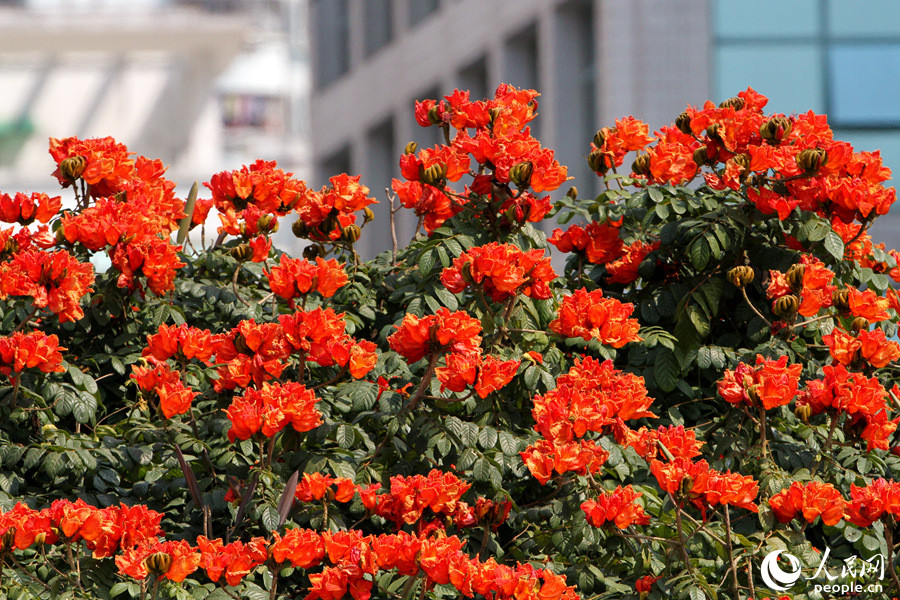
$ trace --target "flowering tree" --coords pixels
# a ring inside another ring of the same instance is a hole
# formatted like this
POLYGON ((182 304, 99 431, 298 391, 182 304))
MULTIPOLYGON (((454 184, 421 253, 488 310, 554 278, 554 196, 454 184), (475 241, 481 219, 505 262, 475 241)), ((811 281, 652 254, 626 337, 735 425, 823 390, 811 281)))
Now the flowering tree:
POLYGON ((896 199, 880 157, 834 139, 823 115, 765 115, 766 99, 750 89, 721 104, 689 109, 654 135, 632 116, 596 133, 587 158, 606 189, 596 198, 582 198, 574 187, 554 203, 546 195, 567 183, 567 170, 531 135, 527 124, 537 116, 537 92, 501 85, 492 100, 471 100, 467 91, 416 103, 417 122, 442 129, 446 143, 430 148, 405 147, 389 210, 414 209, 424 230, 408 244, 363 263, 354 251, 376 201, 358 178, 340 174, 318 191, 265 161, 210 177, 211 199, 177 198, 161 162, 134 155, 110 138, 50 140, 58 181, 74 198, 74 210, 44 194, 0 195, 0 220, 14 225, 0 232, 0 510, 0 588, 11 598, 307 598, 474 598, 545 600, 585 598, 757 598, 789 589, 759 575, 764 557, 787 551, 809 585, 790 588, 793 598, 816 598, 812 585, 842 578, 900 592, 892 537, 900 511, 900 483, 893 482, 900 389, 891 381, 900 349, 895 340, 900 301, 889 280, 900 281, 896 252, 873 244, 866 230, 896 199), (271 236, 290 215, 294 235, 309 241, 301 259, 273 250, 271 236), (827 559, 871 561, 880 554, 884 571, 834 569, 827 559), (547 238, 534 225, 553 215, 569 226, 547 238), (550 250, 569 254, 562 276, 551 265, 550 250), (106 252, 111 268, 95 274, 90 258, 106 252), (221 223, 207 240, 205 223, 213 207, 221 223), (637 153, 628 177, 618 172, 629 153, 637 153))

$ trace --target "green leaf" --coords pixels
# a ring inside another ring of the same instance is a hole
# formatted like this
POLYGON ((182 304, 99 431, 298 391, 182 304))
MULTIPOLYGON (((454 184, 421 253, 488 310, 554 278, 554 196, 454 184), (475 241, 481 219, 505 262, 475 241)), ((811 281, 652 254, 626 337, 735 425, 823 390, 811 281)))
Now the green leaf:
POLYGON ((507 456, 518 456, 518 450, 519 446, 515 437, 511 434, 502 430, 498 435, 499 446, 502 452, 507 456))
POLYGON ((340 424, 336 430, 336 441, 341 448, 348 449, 352 447, 356 439, 356 433, 352 426, 345 424, 340 424))
POLYGON ((845 250, 843 241, 838 234, 833 231, 829 231, 824 238, 823 243, 825 248, 835 259, 839 261, 843 260, 845 250))
POLYGON ((434 249, 430 249, 423 252, 419 257, 417 263, 420 272, 424 275, 429 275, 434 266, 435 262, 434 249))
POLYGON ((97 408, 97 401, 94 396, 86 393, 81 393, 76 397, 72 410, 72 414, 78 423, 86 424, 93 421, 97 408))
POLYGON ((680 377, 680 367, 677 357, 667 349, 663 347, 657 347, 654 369, 653 374, 659 388, 666 392, 674 390, 677 382, 680 377))
POLYGON ((689 253, 693 266, 699 271, 705 270, 711 258, 711 253, 709 245, 707 241, 704 237, 698 237, 690 246, 689 253))
POLYGON ((478 435, 478 442, 481 447, 486 450, 494 448, 498 440, 498 433, 494 428, 487 426, 482 428, 478 435))

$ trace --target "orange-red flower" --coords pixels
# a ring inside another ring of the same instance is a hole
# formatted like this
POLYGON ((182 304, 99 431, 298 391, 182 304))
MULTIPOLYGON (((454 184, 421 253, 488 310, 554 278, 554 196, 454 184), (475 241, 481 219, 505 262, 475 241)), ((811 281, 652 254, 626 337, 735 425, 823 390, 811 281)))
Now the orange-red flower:
POLYGON ((0 373, 13 379, 26 369, 37 369, 44 373, 63 372, 61 351, 67 349, 59 346, 58 338, 55 334, 48 336, 39 330, 27 333, 16 332, 9 336, 0 337, 0 373))
POLYGON ((580 442, 553 442, 542 438, 519 454, 533 476, 543 485, 547 483, 554 473, 561 474, 568 472, 574 472, 580 475, 592 474, 598 471, 605 463, 609 456, 608 452, 591 440, 580 440, 580 442))
POLYGON ((609 522, 613 523, 620 529, 624 529, 634 524, 645 525, 649 523, 650 518, 636 501, 643 493, 635 492, 629 484, 624 488, 618 485, 614 491, 600 494, 597 500, 588 500, 582 503, 581 507, 584 512, 589 523, 595 527, 600 527, 609 522))
POLYGON ((478 284, 494 302, 501 302, 519 293, 538 299, 546 299, 550 297, 550 290, 547 284, 557 276, 543 250, 536 249, 525 252, 510 244, 491 243, 484 246, 472 248, 453 261, 453 265, 444 269, 441 276, 442 283, 453 293, 461 292, 471 284, 478 284))
POLYGON ((577 225, 572 225, 564 232, 560 229, 556 229, 548 239, 549 243, 553 244, 562 252, 578 252, 583 253, 587 261, 593 264, 607 264, 614 263, 626 255, 627 250, 624 243, 619 236, 619 229, 624 221, 620 219, 616 221, 608 220, 604 223, 594 222, 589 223, 585 226, 577 225))
POLYGON ((25 250, 15 254, 10 262, 0 264, 0 299, 4 299, 8 296, 30 296, 34 305, 39 308, 46 308, 58 315, 60 322, 74 321, 83 318, 83 311, 80 305, 80 298, 93 289, 94 277, 93 266, 89 263, 82 263, 63 249, 50 253, 33 250, 25 250))
POLYGON ((719 394, 727 401, 734 404, 742 403, 752 406, 762 405, 765 410, 788 404, 796 396, 802 368, 800 364, 787 365, 788 358, 784 355, 777 360, 766 359, 758 354, 755 368, 745 363, 741 363, 733 370, 726 370, 723 379, 717 383, 719 394))
MULTIPOLYGON (((801 301, 798 312, 801 316, 810 317, 815 316, 821 309, 832 305, 832 294, 838 288, 830 283, 834 277, 834 272, 826 268, 821 261, 810 255, 803 255, 799 264, 805 266, 802 278, 802 288, 799 292, 801 301)), ((793 292, 783 273, 772 270, 770 274, 770 281, 767 291, 768 297, 774 300, 793 292)))
POLYGON ((900 484, 891 480, 880 478, 872 482, 867 486, 861 487, 851 484, 851 499, 847 507, 844 518, 858 527, 867 528, 885 515, 900 516, 900 484))
POLYGON ((246 440, 259 431, 265 437, 273 436, 289 424, 297 431, 302 432, 309 431, 317 427, 322 423, 321 414, 315 407, 316 398, 313 391, 296 382, 283 384, 273 384, 263 383, 261 389, 247 389, 244 395, 233 400, 229 408, 225 411, 232 425, 228 432, 229 439, 233 442, 237 439, 246 440))
POLYGON ((872 290, 867 290, 861 291, 851 286, 847 286, 848 292, 849 310, 852 315, 856 317, 862 317, 871 322, 876 322, 890 318, 887 310, 889 306, 888 298, 880 297, 872 290))
POLYGON ((85 162, 80 176, 89 186, 89 193, 96 198, 110 196, 121 189, 123 184, 131 178, 135 163, 134 159, 130 158, 131 154, 123 144, 119 144, 111 137, 79 140, 76 136, 62 139, 50 138, 49 152, 58 166, 53 174, 65 188, 75 182, 62 174, 59 165, 66 159, 84 156, 85 162))
POLYGON ((7 194, 0 194, 0 221, 8 223, 17 223, 24 226, 28 226, 35 220, 46 224, 58 213, 61 207, 61 197, 57 196, 52 198, 44 193, 32 193, 29 197, 20 192, 11 197, 7 194))
POLYGON ((838 491, 830 484, 815 481, 809 482, 805 485, 795 481, 787 488, 777 493, 769 499, 769 503, 777 519, 784 524, 790 522, 798 513, 802 513, 803 517, 807 522, 811 523, 821 515, 823 524, 832 526, 838 523, 844 516, 845 507, 847 503, 838 491))
POLYGON ((276 563, 282 563, 288 560, 295 567, 305 569, 317 566, 325 556, 325 549, 324 544, 319 533, 308 529, 288 529, 282 538, 277 532, 273 532, 274 540, 270 546, 272 557, 276 563))
POLYGON ((710 468, 705 460, 696 462, 683 458, 679 458, 667 463, 656 460, 651 461, 650 468, 663 491, 686 498, 703 511, 707 505, 729 504, 757 512, 758 508, 753 502, 758 493, 758 483, 751 477, 729 472, 721 473, 710 468))
POLYGON ((268 543, 265 538, 259 537, 252 538, 248 543, 237 541, 224 545, 221 539, 210 540, 204 536, 198 536, 197 542, 200 553, 198 559, 198 566, 204 570, 209 578, 214 582, 218 582, 223 575, 227 584, 231 586, 235 586, 254 569, 268 559, 268 543))
POLYGON ((143 352, 143 356, 151 356, 159 361, 164 361, 170 358, 190 360, 195 359, 207 363, 215 352, 214 336, 208 330, 198 329, 184 324, 177 326, 159 325, 158 333, 147 336, 147 346, 143 352))
POLYGON ((200 560, 200 554, 185 541, 159 541, 154 539, 144 541, 136 546, 124 550, 123 554, 116 556, 115 561, 120 574, 129 576, 138 580, 144 580, 150 573, 149 567, 162 567, 152 573, 160 579, 165 578, 175 582, 181 582, 198 568, 200 560), (162 556, 162 560, 153 557, 158 555, 162 556))
POLYGON ((550 323, 550 329, 566 337, 580 337, 587 341, 595 339, 614 348, 620 348, 630 342, 642 340, 637 334, 640 326, 637 320, 629 318, 635 307, 631 304, 625 304, 615 299, 604 298, 601 289, 588 292, 583 287, 563 299, 558 310, 558 318, 550 323))
POLYGON ((318 256, 314 264, 304 259, 296 259, 283 255, 278 265, 272 267, 271 271, 265 272, 273 293, 286 300, 292 300, 297 297, 305 295, 313 291, 318 291, 323 297, 330 297, 349 280, 343 267, 334 258, 327 261, 318 256))
POLYGON ((696 434, 693 430, 685 429, 683 425, 665 427, 661 425, 655 430, 642 427, 635 432, 623 424, 618 424, 613 430, 618 444, 625 446, 631 446, 639 456, 648 461, 659 458, 668 459, 669 454, 674 458, 685 458, 689 459, 699 456, 703 442, 696 439, 696 434), (666 448, 668 455, 662 450, 661 446, 666 448))
POLYGON ((414 363, 428 355, 449 351, 463 353, 478 353, 481 340, 481 322, 462 311, 451 312, 445 308, 440 308, 436 314, 419 318, 412 314, 406 314, 402 322, 388 339, 391 349, 399 353, 410 363, 414 363))

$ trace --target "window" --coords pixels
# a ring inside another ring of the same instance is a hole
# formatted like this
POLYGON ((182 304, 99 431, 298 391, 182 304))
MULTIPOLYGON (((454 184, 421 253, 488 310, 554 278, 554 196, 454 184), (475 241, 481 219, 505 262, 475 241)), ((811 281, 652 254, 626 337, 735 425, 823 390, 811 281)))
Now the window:
POLYGON ((834 44, 829 48, 828 57, 830 79, 829 84, 830 103, 829 120, 834 126, 859 127, 879 127, 900 125, 900 43, 886 44, 834 44))
POLYGON ((391 0, 366 0, 363 4, 364 12, 365 42, 365 52, 367 56, 372 55, 391 41, 393 35, 392 26, 392 5, 391 0))
POLYGON ((315 48, 314 57, 315 83, 316 87, 324 87, 338 78, 349 70, 350 64, 349 43, 348 0, 314 0, 311 9, 311 17, 315 48))

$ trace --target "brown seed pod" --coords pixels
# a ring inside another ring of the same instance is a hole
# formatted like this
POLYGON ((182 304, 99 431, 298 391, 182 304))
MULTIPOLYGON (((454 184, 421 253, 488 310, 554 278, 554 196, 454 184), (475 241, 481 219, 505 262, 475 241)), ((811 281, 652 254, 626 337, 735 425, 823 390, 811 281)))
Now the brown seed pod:
POLYGON ((789 319, 795 316, 799 309, 800 303, 800 299, 794 295, 786 295, 776 300, 774 304, 773 311, 777 316, 783 319, 789 319))
POLYGON ((253 251, 249 244, 243 243, 231 249, 229 253, 232 257, 241 262, 245 261, 251 258, 253 254, 253 251))
POLYGON ((850 308, 849 303, 849 289, 843 289, 835 290, 832 294, 832 305, 838 310, 843 313, 848 313, 850 308))
POLYGON ((856 317, 851 321, 850 328, 851 332, 855 335, 856 334, 863 330, 868 330, 869 325, 869 321, 863 317, 856 317))
POLYGON ((686 112, 682 112, 675 120, 675 126, 683 133, 687 135, 693 135, 693 132, 691 128, 691 119, 690 115, 686 112))
POLYGON ((796 404, 794 410, 794 415, 804 423, 808 423, 812 411, 810 405, 806 404, 796 404))
POLYGON ((447 166, 442 163, 437 163, 422 171, 421 177, 422 181, 427 184, 439 187, 443 187, 446 182, 445 180, 447 173, 447 166))
POLYGON ((650 165, 651 159, 649 154, 642 154, 637 156, 632 165, 632 172, 638 175, 650 175, 650 165))
POLYGON ((735 111, 739 111, 744 107, 745 103, 743 99, 737 96, 726 99, 719 104, 719 108, 733 107, 735 111))
POLYGON ((796 158, 796 162, 798 167, 805 175, 810 176, 816 175, 822 166, 828 163, 828 156, 825 150, 817 148, 807 148, 799 153, 796 158))
POLYGON ((172 556, 164 552, 157 552, 147 557, 144 561, 144 566, 150 574, 157 575, 162 575, 168 572, 173 560, 172 556))
POLYGON ((341 239, 353 243, 357 241, 361 235, 361 231, 360 227, 354 224, 352 224, 342 228, 341 239))
POLYGON ((737 287, 744 287, 750 284, 755 279, 755 273, 752 267, 748 266, 739 266, 729 270, 726 276, 727 280, 737 287))
POLYGON ((529 161, 524 161, 512 166, 509 170, 509 176, 511 182, 521 189, 527 188, 530 184, 530 182, 534 169, 533 163, 529 161))
POLYGON ((789 135, 792 129, 792 121, 787 117, 781 116, 777 116, 772 118, 760 127, 760 134, 761 138, 773 145, 778 144, 789 135))
POLYGON ((593 150, 588 156, 588 162, 590 169, 599 175, 604 175, 608 170, 610 166, 605 153, 599 150, 593 150))
POLYGON ((784 277, 794 293, 799 294, 803 288, 803 280, 806 269, 806 266, 801 264, 795 264, 789 268, 784 277))
POLYGON ((69 181, 73 182, 81 177, 87 165, 87 159, 83 156, 75 156, 63 160, 59 165, 60 174, 69 181))

